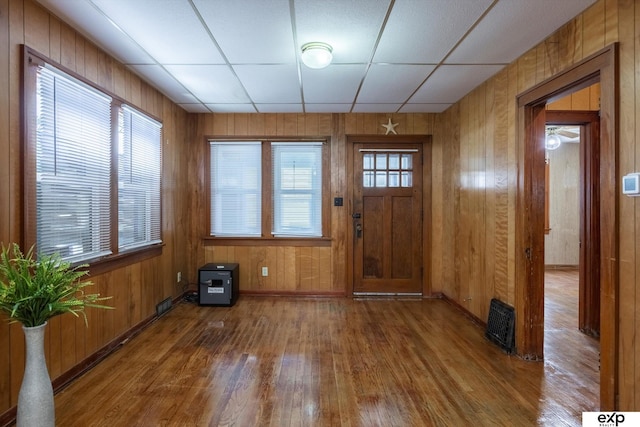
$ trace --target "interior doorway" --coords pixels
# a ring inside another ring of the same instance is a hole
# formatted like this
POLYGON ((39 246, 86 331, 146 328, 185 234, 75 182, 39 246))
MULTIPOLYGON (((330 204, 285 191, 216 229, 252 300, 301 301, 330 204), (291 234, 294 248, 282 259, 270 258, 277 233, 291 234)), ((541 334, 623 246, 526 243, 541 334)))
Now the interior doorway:
POLYGON ((560 101, 548 104, 546 113, 545 164, 547 171, 545 182, 545 231, 544 316, 544 345, 543 350, 545 363, 587 385, 583 398, 586 410, 598 410, 600 401, 598 392, 599 376, 600 279, 599 274, 599 175, 594 171, 599 171, 599 110, 599 85, 594 85, 563 97, 576 99, 564 110, 548 110, 562 106, 560 101), (595 93, 593 102, 589 103, 589 98, 585 93, 595 93))
POLYGON ((544 315, 544 235, 545 187, 544 147, 546 118, 546 104, 567 94, 599 82, 601 87, 600 106, 600 129, 599 168, 596 172, 600 178, 598 190, 599 200, 595 201, 599 210, 600 226, 598 230, 600 249, 599 261, 600 277, 600 410, 607 411, 615 410, 618 379, 618 290, 617 193, 617 83, 617 45, 612 45, 517 96, 518 112, 517 158, 518 166, 518 180, 516 210, 516 281, 515 294, 516 322, 516 347, 518 354, 527 359, 543 359, 544 315))
MULTIPOLYGON (((600 118, 599 111, 591 110, 546 110, 545 167, 551 172, 545 175, 545 193, 556 197, 545 197, 545 218, 552 217, 550 221, 545 219, 545 268, 553 267, 576 266, 578 273, 578 315, 576 327, 587 335, 600 337, 600 211, 599 207, 600 169, 600 118)), ((599 93, 599 85, 593 85, 579 92, 590 91, 599 93)), ((596 108, 600 103, 595 102, 596 108)))

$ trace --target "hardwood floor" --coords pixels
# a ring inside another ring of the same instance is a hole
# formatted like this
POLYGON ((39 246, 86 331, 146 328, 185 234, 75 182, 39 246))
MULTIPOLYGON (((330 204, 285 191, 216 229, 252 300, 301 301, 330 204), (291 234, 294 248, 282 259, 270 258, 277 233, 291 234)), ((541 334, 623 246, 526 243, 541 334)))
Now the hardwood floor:
POLYGON ((580 407, 582 411, 599 411, 599 341, 578 331, 578 270, 552 270, 545 271, 545 312, 544 361, 547 383, 571 384, 575 392, 583 395, 584 401, 582 405, 573 407, 569 400, 564 406, 564 410, 576 412, 580 407))
MULTIPOLYGON (((506 354, 483 337, 485 331, 444 300, 250 297, 242 295, 234 307, 204 307, 182 302, 94 368, 55 396, 57 426, 464 426, 528 425, 580 426, 582 411, 597 410, 597 372, 582 354, 594 351, 593 339, 561 330, 572 328, 558 324, 551 330, 546 362, 528 362, 506 354)), ((564 310, 555 305, 548 317, 561 316, 564 310)))

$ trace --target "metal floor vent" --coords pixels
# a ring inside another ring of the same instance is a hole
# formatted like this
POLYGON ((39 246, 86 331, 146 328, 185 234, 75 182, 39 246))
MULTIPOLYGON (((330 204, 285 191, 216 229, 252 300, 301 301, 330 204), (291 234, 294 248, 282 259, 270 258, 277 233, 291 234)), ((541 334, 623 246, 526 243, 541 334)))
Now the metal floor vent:
POLYGON ((172 306, 172 301, 170 297, 167 297, 167 298, 156 305, 156 312, 157 316, 159 316, 163 314, 169 310, 172 306))
POLYGON ((486 332, 485 337, 499 346, 508 353, 512 353, 515 349, 515 338, 514 334, 515 318, 515 313, 514 308, 494 298, 491 300, 486 332))

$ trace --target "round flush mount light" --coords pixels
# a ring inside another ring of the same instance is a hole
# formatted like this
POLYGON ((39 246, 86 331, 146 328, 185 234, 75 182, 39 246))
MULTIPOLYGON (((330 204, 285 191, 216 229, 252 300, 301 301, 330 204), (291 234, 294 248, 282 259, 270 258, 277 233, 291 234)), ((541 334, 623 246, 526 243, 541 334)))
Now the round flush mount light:
POLYGON ((332 62, 332 47, 328 44, 320 42, 312 42, 302 45, 302 61, 308 68, 319 69, 327 67, 332 62))
POLYGON ((552 128, 548 128, 546 137, 545 142, 545 148, 548 150, 554 150, 560 147, 561 143, 561 139, 557 133, 557 128, 553 127, 552 128))

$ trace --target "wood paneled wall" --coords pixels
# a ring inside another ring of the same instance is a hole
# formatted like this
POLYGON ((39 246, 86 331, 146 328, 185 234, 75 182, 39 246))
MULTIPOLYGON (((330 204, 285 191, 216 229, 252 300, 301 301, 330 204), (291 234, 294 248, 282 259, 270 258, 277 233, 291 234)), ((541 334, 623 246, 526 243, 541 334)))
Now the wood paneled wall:
MULTIPOLYGON (((519 94, 612 43, 619 42, 619 139, 618 143, 619 175, 640 170, 640 123, 638 119, 640 75, 640 2, 632 0, 600 0, 595 4, 466 96, 454 107, 436 117, 433 148, 442 145, 443 185, 450 179, 454 186, 438 200, 435 192, 432 204, 442 210, 436 217, 442 218, 441 238, 445 251, 433 250, 433 283, 442 283, 442 291, 479 318, 486 319, 490 299, 494 296, 514 305, 516 283, 514 277, 514 239, 516 171, 518 166, 515 145, 517 128, 515 98, 519 94)), ((621 196, 619 189, 614 189, 617 197, 619 248, 619 319, 617 345, 619 365, 617 374, 619 410, 640 411, 640 316, 640 294, 637 290, 640 283, 640 221, 638 204, 640 200, 621 196)))
POLYGON ((202 189, 207 188, 206 176, 208 151, 207 138, 213 136, 234 138, 242 135, 256 138, 283 137, 330 137, 330 189, 330 197, 344 197, 345 206, 330 208, 330 247, 323 244, 316 246, 228 246, 202 241, 208 234, 206 195, 202 190, 199 200, 193 199, 193 212, 202 212, 201 216, 194 218, 193 229, 197 231, 193 238, 192 250, 197 251, 199 265, 211 262, 236 262, 240 264, 240 291, 251 293, 311 294, 316 295, 346 295, 351 289, 347 279, 348 273, 347 232, 352 223, 349 208, 351 189, 346 177, 347 157, 346 135, 383 135, 386 129, 381 126, 391 117, 394 123, 398 123, 397 131, 402 134, 429 134, 433 133, 434 114, 210 114, 199 114, 196 137, 192 142, 192 155, 189 169, 200 173, 198 186, 202 189), (260 274, 263 266, 269 267, 269 274, 266 278, 260 274))
POLYGON ((596 83, 592 85, 563 97, 546 105, 546 110, 561 110, 566 111, 570 110, 579 111, 598 111, 600 108, 600 83, 596 83))
MULTIPOLYGON (((183 173, 187 153, 183 148, 188 137, 188 115, 165 97, 32 0, 0 0, 0 243, 22 242, 22 177, 20 124, 21 118, 21 45, 25 44, 64 66, 161 120, 163 124, 163 239, 165 244, 160 256, 92 277, 95 291, 114 297, 110 302, 116 310, 87 310, 88 329, 81 318, 65 315, 52 319, 48 325, 45 347, 51 378, 55 380, 95 354, 99 350, 155 314, 155 304, 168 297, 176 297, 182 293, 182 284, 176 284, 176 272, 189 270, 195 263, 189 252, 184 250, 192 232, 184 227, 191 223, 185 216, 190 213, 182 208, 188 182, 183 173)), ((18 324, 9 325, 0 314, 0 415, 16 404, 24 366, 24 343, 23 332, 18 324)))

